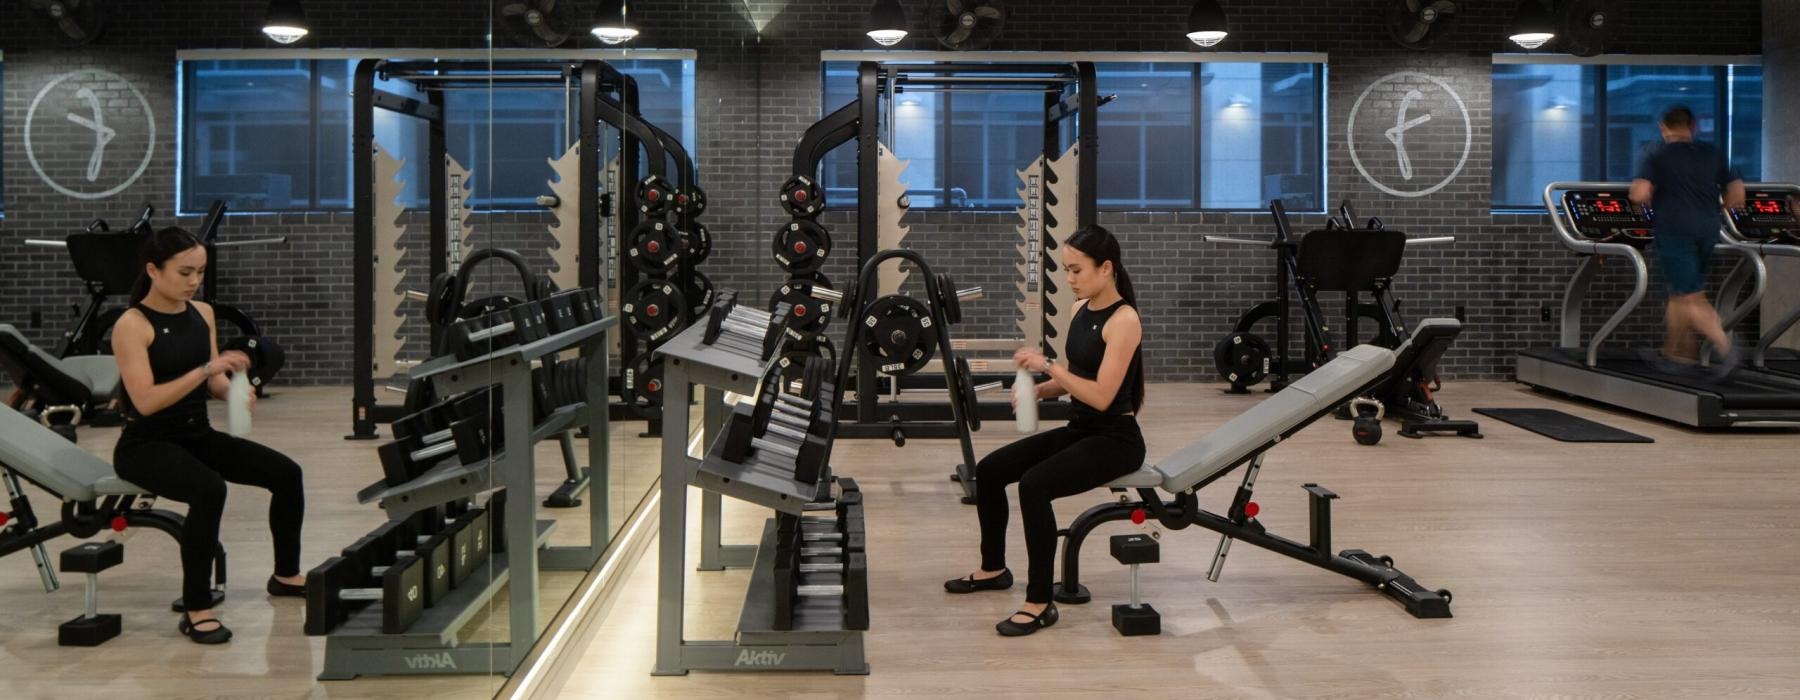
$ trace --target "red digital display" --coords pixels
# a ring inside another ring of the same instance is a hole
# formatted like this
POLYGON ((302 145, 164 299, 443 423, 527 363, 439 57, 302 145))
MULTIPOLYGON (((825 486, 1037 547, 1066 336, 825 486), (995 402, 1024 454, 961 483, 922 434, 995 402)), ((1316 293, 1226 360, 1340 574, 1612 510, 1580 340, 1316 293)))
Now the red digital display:
POLYGON ((1758 214, 1777 215, 1786 213, 1785 203, 1779 200, 1753 200, 1748 203, 1752 211, 1758 214))
POLYGON ((1618 200, 1608 199, 1598 199, 1593 202, 1594 209, 1597 213, 1608 214, 1619 214, 1624 213, 1624 206, 1622 202, 1618 200))

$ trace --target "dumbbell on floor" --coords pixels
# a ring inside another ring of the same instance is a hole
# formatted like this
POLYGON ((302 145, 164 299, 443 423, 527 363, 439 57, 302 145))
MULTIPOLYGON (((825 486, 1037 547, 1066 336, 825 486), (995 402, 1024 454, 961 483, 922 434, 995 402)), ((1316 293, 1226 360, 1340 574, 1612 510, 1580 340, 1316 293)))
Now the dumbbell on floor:
POLYGON ((98 574, 121 563, 123 559, 123 545, 117 542, 90 542, 62 551, 60 559, 60 569, 65 573, 83 573, 86 577, 83 614, 60 625, 58 629, 58 643, 62 646, 97 646, 119 635, 122 629, 122 617, 118 614, 101 614, 97 612, 98 574))
POLYGON ((1157 540, 1149 535, 1140 533, 1115 535, 1110 538, 1111 555, 1122 564, 1131 566, 1131 602, 1127 604, 1116 604, 1112 606, 1112 624, 1124 636, 1155 635, 1160 634, 1160 615, 1150 604, 1142 603, 1139 574, 1141 565, 1159 562, 1159 546, 1157 540))

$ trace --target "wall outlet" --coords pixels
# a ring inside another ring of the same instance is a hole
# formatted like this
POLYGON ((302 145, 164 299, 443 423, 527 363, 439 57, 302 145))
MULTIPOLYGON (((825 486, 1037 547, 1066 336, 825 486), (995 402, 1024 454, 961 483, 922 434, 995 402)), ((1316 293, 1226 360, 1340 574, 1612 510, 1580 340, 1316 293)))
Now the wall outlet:
POLYGON ((1544 322, 1550 322, 1552 319, 1551 311, 1547 304, 1540 304, 1539 314, 1540 320, 1544 322))

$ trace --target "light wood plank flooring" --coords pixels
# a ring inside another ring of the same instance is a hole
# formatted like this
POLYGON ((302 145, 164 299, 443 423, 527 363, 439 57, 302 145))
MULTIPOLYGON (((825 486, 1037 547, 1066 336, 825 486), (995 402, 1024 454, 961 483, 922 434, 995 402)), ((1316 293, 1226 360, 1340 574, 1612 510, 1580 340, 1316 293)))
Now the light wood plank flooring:
MULTIPOLYGON (((1336 490, 1334 546, 1389 554, 1424 585, 1454 590, 1454 620, 1419 620, 1363 584, 1243 544, 1236 546, 1219 584, 1203 578, 1218 536, 1198 529, 1164 533, 1162 561, 1143 570, 1144 597, 1163 614, 1162 636, 1122 638, 1110 627, 1109 604, 1128 600, 1128 569, 1111 561, 1103 538, 1132 528, 1118 523, 1098 529, 1083 553, 1083 576, 1096 598, 1087 606, 1063 606, 1060 625, 1028 638, 1000 639, 991 628, 1023 599, 1023 577, 1012 591, 952 597, 939 584, 978 565, 973 507, 958 504, 946 471, 955 458, 951 442, 841 441, 833 459, 838 472, 856 477, 867 495, 874 628, 867 637, 870 677, 835 677, 826 673, 650 675, 655 634, 656 547, 640 560, 609 617, 589 631, 586 652, 571 664, 561 695, 569 698, 955 696, 1340 698, 1357 697, 1800 697, 1800 433, 1706 434, 1542 396, 1508 383, 1456 383, 1441 396, 1457 417, 1481 418, 1486 439, 1405 440, 1390 433, 1378 447, 1355 446, 1343 421, 1323 420, 1272 452, 1256 488, 1264 522, 1275 532, 1306 539, 1305 481, 1336 490), (1468 412, 1474 406, 1549 406, 1655 438, 1656 444, 1564 444, 1468 412)), ((1168 454, 1262 398, 1221 395, 1215 386, 1153 386, 1144 419, 1152 460, 1168 454)), ((746 572, 688 573, 688 638, 729 638, 741 604, 746 572)), ((726 499, 727 542, 747 542, 768 512, 726 499)), ((1062 523, 1109 496, 1098 491, 1056 503, 1062 523)), ((1014 438, 1010 423, 997 423, 978 434, 978 454, 1014 438)), ((1224 510, 1236 476, 1202 494, 1209 509, 1224 510)), ((1023 570, 1023 542, 1014 521, 1010 563, 1023 570)))

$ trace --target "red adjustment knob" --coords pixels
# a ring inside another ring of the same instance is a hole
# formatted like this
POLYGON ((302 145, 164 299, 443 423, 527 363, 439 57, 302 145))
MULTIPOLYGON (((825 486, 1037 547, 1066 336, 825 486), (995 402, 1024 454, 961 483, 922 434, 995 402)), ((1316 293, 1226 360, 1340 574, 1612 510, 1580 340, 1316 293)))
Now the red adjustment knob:
POLYGON ((797 202, 805 202, 809 197, 805 190, 796 190, 793 194, 793 199, 797 202))
POLYGON ((1330 352, 1331 348, 1331 346, 1327 344, 1321 346, 1323 351, 1328 352, 1330 352))
POLYGON ((655 241, 651 241, 646 244, 646 250, 652 254, 660 253, 660 244, 655 241))
POLYGON ((646 193, 646 199, 653 202, 658 200, 661 196, 659 191, 655 189, 649 189, 646 193))
POLYGON ((688 201, 688 196, 685 194, 679 194, 676 198, 677 203, 685 206, 688 201))
POLYGON ((10 513, 0 512, 0 526, 4 526, 10 519, 10 513))
POLYGON ((662 388, 662 384, 660 380, 651 379, 647 384, 646 387, 650 392, 655 393, 660 392, 662 388))
POLYGON ((796 242, 793 246, 795 253, 799 255, 804 255, 808 249, 804 242, 796 242))
POLYGON ((660 309, 658 305, 654 304, 650 304, 645 307, 646 316, 655 317, 660 316, 660 309))
POLYGON ((1246 504, 1244 510, 1245 516, 1248 518, 1253 518, 1257 516, 1260 511, 1260 506, 1255 502, 1253 501, 1246 504))
POLYGON ((110 525, 111 529, 116 532, 123 532, 127 526, 127 522, 125 516, 116 516, 112 518, 110 525))
POLYGON ((807 315, 806 306, 802 305, 794 306, 793 312, 796 317, 804 317, 807 315))
POLYGON ((1134 524, 1141 525, 1147 520, 1147 514, 1145 510, 1141 508, 1132 510, 1131 519, 1134 524))

